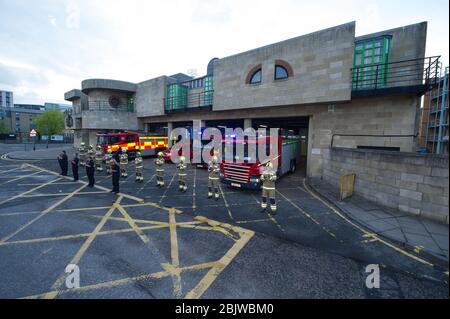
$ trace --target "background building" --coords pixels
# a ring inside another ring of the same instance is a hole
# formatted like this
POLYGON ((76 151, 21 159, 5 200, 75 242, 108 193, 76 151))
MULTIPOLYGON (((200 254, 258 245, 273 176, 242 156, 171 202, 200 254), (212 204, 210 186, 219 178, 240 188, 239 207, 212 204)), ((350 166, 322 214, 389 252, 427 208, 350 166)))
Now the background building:
POLYGON ((63 112, 71 108, 73 106, 69 104, 51 103, 46 102, 44 105, 45 110, 48 110, 55 109, 59 110, 63 112))
POLYGON ((352 22, 223 58, 210 60, 205 76, 194 79, 184 74, 157 77, 137 84, 107 79, 90 79, 82 82, 81 89, 66 92, 65 99, 73 102, 73 124, 76 145, 82 139, 92 144, 96 143, 96 131, 139 130, 150 132, 168 132, 177 127, 192 127, 195 120, 203 127, 279 127, 294 131, 298 135, 304 136, 302 151, 305 155, 303 169, 308 176, 319 176, 328 173, 322 169, 329 146, 377 149, 410 152, 415 151, 419 124, 421 96, 436 82, 438 57, 425 58, 426 30, 427 26, 425 22, 358 37, 355 37, 355 23, 352 22))
POLYGON ((445 70, 436 87, 425 95, 421 118, 421 124, 419 134, 419 146, 425 148, 428 153, 443 154, 449 154, 449 100, 448 96, 449 92, 449 81, 448 66, 445 70))
POLYGON ((13 92, 0 90, 0 108, 8 108, 13 106, 13 92))
POLYGON ((43 105, 25 104, 16 104, 7 110, 5 116, 6 123, 11 133, 22 134, 28 134, 31 129, 36 129, 35 122, 36 117, 45 112, 43 105))

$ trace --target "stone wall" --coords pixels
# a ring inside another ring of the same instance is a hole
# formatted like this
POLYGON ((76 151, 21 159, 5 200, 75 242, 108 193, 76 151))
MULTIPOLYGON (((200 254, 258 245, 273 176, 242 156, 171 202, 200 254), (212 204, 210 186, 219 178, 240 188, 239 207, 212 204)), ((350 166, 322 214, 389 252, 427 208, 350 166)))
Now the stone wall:
POLYGON ((351 99, 351 77, 350 70, 352 66, 355 29, 355 24, 352 22, 267 46, 224 58, 219 59, 214 68, 214 111, 235 109, 265 107, 266 106, 347 101, 351 99), (283 60, 291 66, 293 71, 293 76, 285 80, 274 80, 275 60, 283 60), (260 63, 262 70, 262 82, 258 84, 246 84, 247 75, 260 63))
POLYGON ((448 156, 399 152, 339 148, 329 148, 324 153, 322 178, 338 187, 340 176, 349 173, 356 173, 355 193, 381 204, 405 212, 449 224, 449 160, 448 156))
POLYGON ((166 89, 167 78, 166 76, 162 76, 157 78, 145 81, 137 84, 137 89, 135 97, 136 113, 138 117, 160 116, 165 114, 164 109, 165 87, 166 89))

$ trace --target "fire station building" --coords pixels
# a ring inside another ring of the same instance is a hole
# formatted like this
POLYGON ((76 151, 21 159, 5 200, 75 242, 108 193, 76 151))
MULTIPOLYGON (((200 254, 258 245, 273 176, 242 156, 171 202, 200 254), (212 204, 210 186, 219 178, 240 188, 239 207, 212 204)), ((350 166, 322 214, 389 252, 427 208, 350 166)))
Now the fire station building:
POLYGON ((65 99, 73 103, 73 110, 66 120, 67 126, 75 131, 75 147, 81 140, 95 145, 95 134, 100 131, 115 131, 122 130, 141 131, 153 134, 167 134, 177 127, 192 127, 197 120, 201 127, 240 127, 244 128, 275 127, 291 130, 301 141, 302 161, 298 164, 307 176, 322 176, 324 163, 332 147, 337 147, 415 152, 421 97, 436 81, 438 57, 425 57, 427 26, 426 22, 401 27, 362 36, 355 37, 355 22, 345 24, 222 58, 215 58, 210 61, 204 76, 195 79, 183 74, 162 76, 139 83, 134 83, 105 79, 89 79, 81 82, 81 89, 75 89, 65 93, 65 99))

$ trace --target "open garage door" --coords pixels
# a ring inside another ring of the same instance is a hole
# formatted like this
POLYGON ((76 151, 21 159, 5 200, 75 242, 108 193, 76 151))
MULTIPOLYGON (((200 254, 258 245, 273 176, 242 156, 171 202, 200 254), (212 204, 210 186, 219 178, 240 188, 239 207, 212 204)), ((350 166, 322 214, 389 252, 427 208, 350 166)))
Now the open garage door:
POLYGON ((301 174, 306 177, 306 169, 308 150, 308 139, 309 117, 285 117, 283 118, 264 118, 252 119, 252 127, 256 130, 260 128, 264 128, 268 129, 273 128, 280 128, 282 132, 286 131, 298 137, 300 141, 299 145, 301 145, 297 151, 297 167, 296 174, 301 174))

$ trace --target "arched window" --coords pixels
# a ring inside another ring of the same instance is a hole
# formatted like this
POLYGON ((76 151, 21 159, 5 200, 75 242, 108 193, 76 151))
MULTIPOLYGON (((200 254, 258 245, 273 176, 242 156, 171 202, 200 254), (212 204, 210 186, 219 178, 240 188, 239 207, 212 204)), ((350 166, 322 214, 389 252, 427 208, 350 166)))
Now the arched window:
POLYGON ((251 84, 257 84, 261 83, 262 79, 262 71, 261 69, 257 69, 252 75, 249 82, 251 84))
POLYGON ((258 64, 254 66, 248 71, 245 81, 246 84, 260 84, 262 81, 262 64, 258 64))
POLYGON ((294 74, 292 66, 287 62, 283 60, 277 59, 279 60, 275 60, 274 79, 276 80, 280 80, 289 78, 294 76, 294 74))
POLYGON ((287 69, 283 66, 279 65, 276 65, 275 68, 275 74, 274 76, 275 80, 285 79, 289 77, 287 69))

